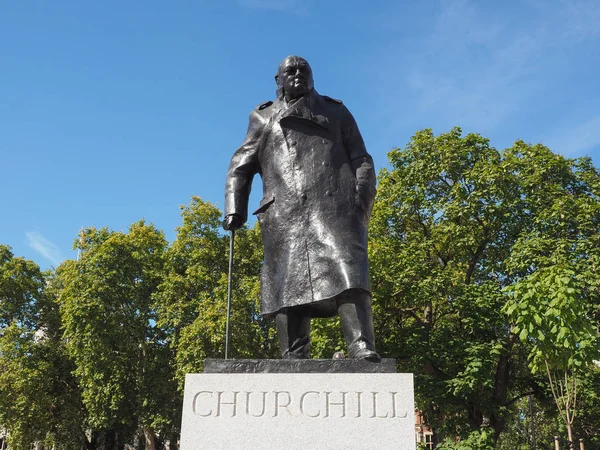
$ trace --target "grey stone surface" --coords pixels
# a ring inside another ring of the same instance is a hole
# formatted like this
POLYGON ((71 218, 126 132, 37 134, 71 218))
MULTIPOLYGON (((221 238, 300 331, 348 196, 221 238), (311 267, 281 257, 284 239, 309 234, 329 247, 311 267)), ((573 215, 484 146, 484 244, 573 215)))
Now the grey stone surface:
POLYGON ((395 359, 384 359, 379 363, 362 360, 345 359, 327 360, 310 359, 298 360, 294 360, 242 359, 238 360, 232 359, 225 360, 221 359, 205 359, 204 373, 396 373, 395 359))
POLYGON ((201 374, 188 374, 186 378, 180 450, 219 449, 233 450, 237 449, 336 450, 394 449, 415 450, 413 382, 413 374, 379 373, 205 373, 201 374))

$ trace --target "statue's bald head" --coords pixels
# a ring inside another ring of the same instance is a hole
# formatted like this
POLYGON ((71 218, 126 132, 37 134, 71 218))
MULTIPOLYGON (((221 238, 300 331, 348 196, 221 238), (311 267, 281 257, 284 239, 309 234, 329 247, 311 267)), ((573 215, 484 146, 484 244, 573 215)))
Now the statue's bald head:
POLYGON ((286 57, 280 64, 275 79, 278 86, 277 95, 280 100, 284 97, 288 100, 300 97, 310 92, 314 87, 314 83, 312 70, 308 62, 304 58, 293 55, 286 57))

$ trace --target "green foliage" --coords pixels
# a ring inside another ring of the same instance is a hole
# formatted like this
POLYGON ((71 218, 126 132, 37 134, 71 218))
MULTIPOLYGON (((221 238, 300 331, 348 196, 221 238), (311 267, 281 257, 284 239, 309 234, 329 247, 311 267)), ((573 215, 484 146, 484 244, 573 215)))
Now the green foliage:
MULTIPOLYGON (((600 310, 600 176, 589 159, 567 159, 542 146, 518 142, 501 152, 491 147, 487 139, 455 129, 435 137, 430 129, 417 132, 405 149, 390 151, 390 168, 380 171, 378 193, 371 221, 369 246, 377 346, 383 356, 397 358, 400 370, 414 372, 418 407, 442 439, 439 449, 528 449, 528 410, 525 395, 534 392, 538 441, 547 445, 553 434, 565 431, 585 439, 588 446, 600 445, 600 370, 591 362, 598 358, 600 310), (561 421, 552 402, 553 394, 579 415, 572 427, 561 421), (569 394, 563 396, 557 388, 556 370, 569 377, 569 394)), ((50 274, 43 274, 33 262, 14 257, 8 247, 0 245, 0 427, 8 430, 11 448, 24 449, 36 440, 59 449, 95 448, 119 434, 121 444, 144 432, 176 441, 185 373, 202 371, 204 358, 224 356, 229 236, 221 230, 221 212, 213 205, 196 197, 181 209, 182 222, 170 247, 160 231, 142 221, 132 225, 126 233, 87 228, 74 243, 81 253, 79 261, 67 261, 50 274)), ((263 256, 260 225, 236 231, 230 353, 233 358, 275 358, 280 355, 273 322, 260 317, 260 272, 263 256)), ((327 358, 346 348, 338 319, 317 319, 312 324, 312 357, 327 358)))
POLYGON ((16 449, 27 449, 33 441, 54 442, 64 448, 76 448, 80 445, 83 432, 78 426, 81 422, 75 418, 82 413, 77 394, 73 393, 74 383, 70 372, 73 368, 65 354, 59 339, 59 325, 57 309, 48 280, 34 262, 14 257, 8 247, 0 246, 0 428, 8 430, 9 447, 16 449))
POLYGON ((567 266, 556 265, 539 269, 505 289, 511 296, 504 309, 514 323, 513 331, 529 349, 530 366, 533 373, 546 370, 546 365, 556 369, 572 368, 582 369, 590 365, 594 359, 598 357, 598 333, 597 326, 588 315, 590 307, 582 293, 582 284, 572 269, 567 266))
POLYGON ((49 414, 50 398, 41 394, 37 400, 32 402, 35 392, 43 393, 47 391, 44 371, 48 367, 35 343, 34 336, 40 319, 40 306, 42 302, 43 276, 36 264, 14 256, 8 246, 0 246, 0 428, 10 429, 9 438, 10 444, 18 448, 22 448, 32 441, 43 440, 51 418, 49 414))
MULTIPOLYGON (((524 398, 517 401, 514 406, 514 413, 508 418, 505 432, 501 434, 500 438, 497 444, 497 450, 531 450, 531 423, 528 399, 524 398)), ((536 442, 539 448, 546 448, 542 443, 551 443, 556 432, 556 422, 553 414, 548 415, 541 411, 537 408, 538 414, 535 415, 536 437, 536 442)))
POLYGON ((503 406, 508 386, 507 360, 513 355, 513 346, 501 308, 505 301, 501 291, 504 269, 501 262, 510 254, 510 244, 515 240, 520 228, 514 216, 514 206, 518 199, 512 188, 516 176, 503 171, 500 154, 483 137, 471 134, 462 138, 460 129, 436 137, 428 130, 417 133, 405 150, 394 150, 389 155, 392 170, 381 170, 378 195, 371 222, 370 243, 377 334, 384 353, 402 359, 403 370, 415 371, 419 406, 434 425, 454 437, 459 424, 470 423, 477 428, 486 420, 492 420, 501 428, 503 406))
POLYGON ((9 437, 10 445, 19 448, 26 448, 30 442, 44 440, 52 419, 51 414, 52 398, 46 394, 49 390, 47 374, 52 368, 43 357, 43 351, 37 348, 32 335, 15 324, 2 329, 3 336, 0 340, 1 369, 0 376, 0 425, 10 430, 9 437))
POLYGON ((34 330, 42 313, 43 301, 42 293, 44 281, 39 268, 34 262, 14 257, 9 247, 0 244, 0 333, 4 334, 4 329, 14 324, 25 330, 34 330))
POLYGON ((436 446, 436 450, 492 450, 496 449, 494 435, 493 431, 484 429, 471 432, 465 439, 461 439, 457 441, 449 438, 445 440, 436 446))
MULTIPOLYGON (((167 331, 169 344, 176 354, 177 377, 181 390, 186 373, 201 372, 205 358, 222 358, 224 354, 226 315, 229 237, 221 232, 221 213, 216 207, 194 196, 189 206, 182 207, 182 224, 177 230, 177 238, 168 250, 165 277, 155 297, 159 315, 159 325, 167 331)), ((277 355, 275 333, 272 322, 263 320, 259 315, 260 307, 260 270, 262 259, 262 247, 259 225, 251 229, 243 229, 236 232, 234 257, 234 280, 232 296, 230 355, 236 358, 256 358, 273 357, 277 355)))
MULTIPOLYGON (((383 354, 399 358, 402 370, 413 371, 416 377, 417 403, 434 427, 452 437, 469 435, 468 422, 475 431, 489 422, 498 437, 511 410, 511 400, 532 389, 539 391, 540 380, 527 371, 528 348, 518 344, 518 337, 512 333, 516 319, 503 313, 507 293, 518 287, 524 278, 549 265, 557 248, 568 251, 569 268, 577 274, 564 289, 570 297, 554 302, 568 304, 575 290, 586 298, 572 309, 582 307, 592 317, 598 291, 599 178, 589 159, 571 160, 555 154, 542 145, 530 145, 518 140, 512 148, 500 152, 489 146, 488 140, 474 133, 463 137, 460 128, 435 137, 430 129, 418 132, 405 149, 389 152, 390 168, 380 171, 378 193, 370 228, 370 247, 377 337, 383 354)), ((538 324, 545 310, 519 329, 526 341, 538 333, 538 324)), ((597 325, 596 321, 581 325, 588 331, 597 325)), ((593 340, 582 341, 584 347, 592 344, 593 340)))
POLYGON ((171 366, 171 353, 166 344, 166 335, 156 324, 157 319, 153 301, 153 295, 162 279, 167 242, 161 232, 141 221, 132 225, 126 233, 89 229, 85 230, 81 239, 76 244, 83 250, 81 259, 77 262, 70 261, 61 266, 60 279, 64 286, 58 297, 67 349, 76 366, 74 372, 81 390, 83 402, 88 412, 88 424, 95 429, 113 429, 132 433, 136 426, 152 427, 160 430, 170 427, 176 419, 178 406, 172 400, 174 388, 171 366))
POLYGON ((574 425, 574 435, 585 440, 586 448, 600 448, 600 366, 596 363, 581 374, 578 383, 578 390, 579 390, 577 407, 578 411, 578 417, 574 425))
POLYGON ((507 160, 512 170, 520 170, 526 174, 519 188, 524 206, 523 213, 529 216, 529 227, 523 230, 515 244, 506 265, 516 280, 504 288, 509 298, 503 310, 509 318, 512 331, 519 339, 527 351, 530 369, 534 374, 540 372, 546 374, 560 415, 566 427, 569 439, 573 439, 573 424, 577 412, 578 382, 599 355, 600 335, 598 331, 599 275, 597 268, 600 254, 598 249, 600 226, 600 189, 598 174, 588 159, 573 161, 554 155, 542 146, 529 148, 520 143, 508 153, 507 160), (541 166, 534 171, 524 171, 522 162, 523 158, 532 158, 541 166))
POLYGON ((315 319, 311 320, 311 358, 327 359, 331 359, 336 352, 343 352, 347 355, 347 346, 342 331, 338 316, 333 318, 329 318, 315 319))

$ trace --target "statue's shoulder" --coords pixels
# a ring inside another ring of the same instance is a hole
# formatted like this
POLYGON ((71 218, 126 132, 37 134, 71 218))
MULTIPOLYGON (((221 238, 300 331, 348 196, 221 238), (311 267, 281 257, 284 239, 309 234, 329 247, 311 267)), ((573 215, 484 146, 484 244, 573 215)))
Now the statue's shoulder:
POLYGON ((261 128, 267 125, 270 121, 273 115, 274 111, 272 107, 274 101, 268 101, 260 104, 251 110, 249 120, 250 125, 248 126, 251 128, 261 128))
POLYGON ((337 99, 324 95, 321 97, 327 101, 339 104, 343 104, 343 102, 341 100, 337 99))
POLYGON ((250 115, 252 120, 252 118, 261 122, 267 122, 273 113, 272 105, 275 103, 272 101, 268 101, 260 104, 255 107, 252 111, 250 115))
POLYGON ((273 101, 268 101, 258 105, 256 108, 257 111, 262 111, 266 110, 272 106, 273 105, 273 101))

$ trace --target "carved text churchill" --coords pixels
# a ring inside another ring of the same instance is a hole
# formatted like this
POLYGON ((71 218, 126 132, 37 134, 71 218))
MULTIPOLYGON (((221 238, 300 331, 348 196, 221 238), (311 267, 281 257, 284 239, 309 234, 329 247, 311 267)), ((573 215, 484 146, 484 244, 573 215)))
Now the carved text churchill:
POLYGON ((315 418, 352 418, 381 419, 408 418, 408 411, 398 410, 396 397, 398 392, 384 392, 306 391, 301 393, 285 391, 213 391, 205 390, 197 392, 194 396, 192 408, 194 415, 202 417, 222 417, 226 418, 241 417, 269 418, 283 416, 315 418))

